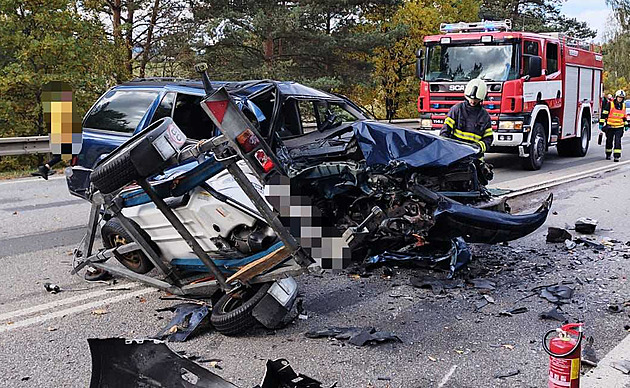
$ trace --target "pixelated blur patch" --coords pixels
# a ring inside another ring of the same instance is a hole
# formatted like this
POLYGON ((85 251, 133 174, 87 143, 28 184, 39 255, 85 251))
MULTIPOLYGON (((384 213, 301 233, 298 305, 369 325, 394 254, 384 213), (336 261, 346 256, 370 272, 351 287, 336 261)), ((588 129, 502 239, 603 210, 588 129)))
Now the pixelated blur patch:
POLYGON ((282 223, 298 241, 304 250, 311 255, 318 265, 325 269, 341 270, 351 265, 351 252, 340 231, 322 215, 321 211, 313 202, 311 197, 297 193, 296 189, 292 186, 290 178, 286 176, 275 175, 266 183, 264 193, 267 200, 280 215, 280 219, 282 223))
POLYGON ((81 151, 82 143, 82 132, 81 119, 78 114, 71 86, 67 82, 59 81, 51 81, 43 86, 42 91, 42 98, 44 118, 45 124, 50 136, 50 144, 51 154, 60 155, 65 159, 77 154, 81 151))

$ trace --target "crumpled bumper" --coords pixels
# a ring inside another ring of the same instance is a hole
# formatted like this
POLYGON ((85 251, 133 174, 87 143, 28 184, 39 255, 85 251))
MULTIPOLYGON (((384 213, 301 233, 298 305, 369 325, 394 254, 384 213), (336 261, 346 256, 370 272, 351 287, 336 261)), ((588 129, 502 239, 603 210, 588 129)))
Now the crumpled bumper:
POLYGON ((534 213, 517 215, 481 209, 468 206, 449 200, 444 199, 439 202, 438 207, 434 214, 435 224, 429 231, 429 240, 443 241, 461 236, 468 242, 490 244, 511 241, 528 235, 543 225, 547 217, 553 201, 553 195, 551 194, 534 213))

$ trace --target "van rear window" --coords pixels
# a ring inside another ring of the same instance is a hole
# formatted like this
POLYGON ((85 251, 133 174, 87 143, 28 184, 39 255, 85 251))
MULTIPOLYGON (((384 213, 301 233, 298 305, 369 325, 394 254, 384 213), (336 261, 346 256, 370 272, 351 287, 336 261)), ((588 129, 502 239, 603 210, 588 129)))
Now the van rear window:
POLYGON ((96 129, 120 132, 133 133, 149 107, 157 97, 159 93, 158 91, 120 90, 112 90, 102 97, 89 113, 84 122, 84 128, 96 129))

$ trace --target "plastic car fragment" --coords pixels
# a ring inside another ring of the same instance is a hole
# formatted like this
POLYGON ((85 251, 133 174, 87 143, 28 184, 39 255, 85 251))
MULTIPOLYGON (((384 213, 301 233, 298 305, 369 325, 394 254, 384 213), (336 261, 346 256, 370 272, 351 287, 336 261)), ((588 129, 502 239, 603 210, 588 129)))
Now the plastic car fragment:
MULTIPOLYGON (((149 340, 128 340, 120 338, 109 339, 88 339, 92 358, 92 372, 90 384, 90 388, 162 387, 179 388, 199 387, 204 388, 239 388, 193 361, 174 352, 161 341, 149 340)), ((296 373, 285 359, 267 360, 265 375, 261 383, 253 388, 322 388, 321 383, 305 375, 296 373)))

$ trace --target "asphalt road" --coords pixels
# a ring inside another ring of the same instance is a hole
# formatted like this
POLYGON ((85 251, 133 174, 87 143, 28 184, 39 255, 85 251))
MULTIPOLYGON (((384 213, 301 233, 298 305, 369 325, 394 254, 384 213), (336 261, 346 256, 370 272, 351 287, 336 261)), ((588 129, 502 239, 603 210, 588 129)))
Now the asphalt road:
MULTIPOLYGON (((605 160, 605 138, 601 145, 597 145, 597 134, 594 135, 589 146, 589 150, 586 156, 580 158, 559 156, 555 147, 550 148, 541 170, 533 172, 524 170, 521 166, 521 161, 518 155, 506 154, 486 154, 486 160, 494 165, 495 171, 495 177, 489 187, 508 189, 516 189, 524 186, 528 186, 542 180, 548 180, 611 164, 614 162, 605 160)), ((622 139, 622 148, 630 150, 630 136, 626 134, 622 139)), ((626 152, 622 157, 622 161, 626 160, 630 160, 630 153, 626 152)))
MULTIPOLYGON (((622 303, 629 298, 627 246, 622 244, 630 239, 630 198, 629 167, 625 166, 616 171, 555 188, 556 202, 545 226, 527 237, 505 246, 474 246, 474 263, 459 275, 461 279, 488 278, 498 285, 490 294, 494 302, 478 310, 474 305, 484 297, 469 285, 439 295, 409 285, 410 276, 428 274, 441 278, 444 274, 418 269, 396 269, 392 279, 381 278, 379 270, 367 278, 328 274, 321 277, 304 276, 298 279, 308 317, 274 333, 258 330, 245 337, 231 338, 209 331, 183 343, 169 344, 172 348, 205 358, 218 358, 223 369, 212 370, 240 387, 250 387, 261 381, 266 359, 287 358, 296 370, 330 385, 337 380, 341 387, 546 387, 547 357, 539 346, 542 333, 558 326, 559 322, 540 320, 537 315, 553 306, 530 291, 534 287, 564 281, 576 290, 572 303, 562 307, 569 320, 585 320, 588 335, 594 335, 597 355, 603 356, 628 334, 622 327, 630 322, 627 312, 616 314, 607 312, 608 303, 622 303), (582 247, 568 252, 561 244, 545 244, 546 226, 564 226, 582 215, 600 220, 597 238, 609 237, 622 241, 599 253, 582 247), (336 340, 304 338, 305 331, 330 326, 372 326, 398 334, 404 342, 357 348, 336 340), (527 307, 528 312, 510 317, 498 316, 498 312, 515 307, 527 307), (518 368, 518 375, 499 380, 494 374, 518 368)), ((68 194, 63 179, 55 177, 48 181, 30 179, 0 182, 0 348, 0 380, 5 387, 87 387, 92 366, 86 339, 114 337, 141 338, 156 334, 170 319, 171 313, 154 311, 177 303, 158 299, 162 293, 122 280, 115 285, 86 283, 79 277, 70 275, 72 249, 80 241, 89 206, 68 194), (53 295, 44 291, 43 282, 57 283, 64 291, 53 295)), ((517 209, 534 209, 546 192, 521 198, 512 205, 517 209)), ((593 152, 589 158, 569 159, 573 163, 603 163, 593 152)), ((498 167, 497 180, 505 173, 522 174, 517 168, 498 167)), ((558 171, 550 157, 549 171, 558 171)), ((618 373, 616 379, 630 379, 618 373)))

